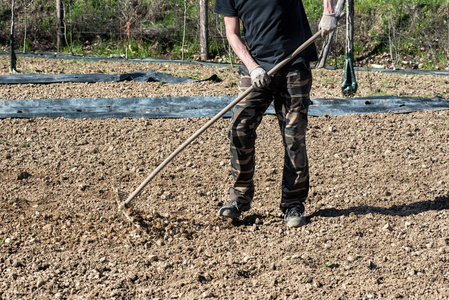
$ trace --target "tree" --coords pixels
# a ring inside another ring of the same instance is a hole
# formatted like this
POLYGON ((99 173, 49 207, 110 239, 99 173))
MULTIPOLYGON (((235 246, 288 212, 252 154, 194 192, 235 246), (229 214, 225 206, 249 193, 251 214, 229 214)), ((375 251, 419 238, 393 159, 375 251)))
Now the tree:
POLYGON ((56 0, 56 9, 57 29, 57 50, 60 51, 60 49, 64 44, 64 12, 62 0, 56 0))
POLYGON ((10 42, 10 73, 14 73, 17 72, 16 67, 16 56, 14 50, 14 31, 15 7, 15 0, 12 0, 11 19, 11 23, 10 42))
POLYGON ((200 0, 200 39, 201 55, 201 59, 204 61, 209 59, 208 46, 208 0, 200 0))

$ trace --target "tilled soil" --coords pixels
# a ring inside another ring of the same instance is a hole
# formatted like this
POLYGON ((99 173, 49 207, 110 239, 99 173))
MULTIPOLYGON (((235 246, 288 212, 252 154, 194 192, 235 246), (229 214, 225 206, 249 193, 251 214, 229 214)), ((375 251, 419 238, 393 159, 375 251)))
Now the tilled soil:
MULTIPOLYGON (((196 140, 148 184, 141 195, 131 202, 131 223, 118 208, 115 187, 129 194, 174 150, 206 122, 207 118, 185 119, 88 119, 80 120, 39 118, 35 119, 0 119, 0 299, 366 299, 449 299, 449 111, 402 114, 380 114, 310 117, 307 139, 311 178, 310 196, 306 204, 308 225, 295 229, 286 229, 279 208, 283 153, 277 122, 274 116, 266 116, 258 131, 257 150, 256 193, 251 210, 235 221, 221 220, 215 214, 227 199, 227 191, 231 183, 227 134, 230 119, 221 119, 196 140)), ((123 83, 30 85, 0 86, 0 99, 87 97, 121 97, 167 95, 234 95, 238 78, 235 69, 194 66, 201 79, 216 73, 224 80, 220 83, 206 82, 177 85, 127 82, 123 83)), ((448 79, 442 76, 397 75, 359 72, 360 96, 376 93, 448 98, 448 79)), ((316 70, 313 97, 339 96, 342 71, 316 70)), ((69 62, 23 59, 37 69, 79 73, 81 69, 69 68, 69 62)), ((114 63, 113 71, 108 61, 89 65, 89 71, 109 73, 137 71, 137 65, 114 63)), ((146 64, 139 67, 190 76, 193 68, 174 64, 146 64)), ((1 58, 0 71, 6 74, 8 61, 1 58)))

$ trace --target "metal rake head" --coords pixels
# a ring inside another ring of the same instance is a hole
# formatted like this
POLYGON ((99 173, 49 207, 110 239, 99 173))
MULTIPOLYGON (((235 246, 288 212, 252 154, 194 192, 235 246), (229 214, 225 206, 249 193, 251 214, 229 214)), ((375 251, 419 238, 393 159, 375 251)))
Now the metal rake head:
POLYGON ((128 194, 126 192, 122 191, 117 188, 114 189, 117 197, 117 201, 119 206, 119 208, 125 208, 128 206, 125 204, 124 203, 128 197, 128 194))
POLYGON ((138 224, 135 224, 134 219, 134 218, 130 216, 126 209, 129 206, 124 203, 128 197, 128 195, 126 192, 122 191, 117 188, 114 188, 114 190, 116 194, 116 199, 118 204, 118 208, 119 212, 122 212, 126 219, 135 225, 135 226, 140 227, 138 224))

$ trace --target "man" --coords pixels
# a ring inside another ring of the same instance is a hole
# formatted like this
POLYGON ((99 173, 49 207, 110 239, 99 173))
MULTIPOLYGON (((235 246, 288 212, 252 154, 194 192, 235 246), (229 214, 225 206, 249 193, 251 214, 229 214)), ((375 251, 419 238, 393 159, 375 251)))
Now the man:
MULTIPOLYGON (((254 194, 255 143, 256 137, 256 130, 266 110, 273 101, 283 139, 285 150, 281 200, 280 207, 284 215, 285 224, 290 227, 299 227, 306 223, 303 204, 308 195, 309 185, 309 173, 305 139, 308 109, 310 102, 309 96, 312 82, 310 61, 317 61, 315 44, 310 46, 271 78, 267 72, 289 55, 312 35, 308 21, 301 0, 216 0, 214 9, 215 13, 223 14, 227 38, 232 48, 243 64, 240 68, 239 93, 243 92, 253 84, 256 88, 233 109, 232 123, 229 135, 230 141, 231 163, 234 184, 230 189, 229 202, 220 209, 218 213, 221 217, 237 218, 245 211, 249 210, 254 194), (240 34, 240 20, 243 24, 245 43, 240 34)), ((335 29, 337 21, 334 14, 332 0, 323 0, 324 12, 319 26, 323 35, 335 29)))

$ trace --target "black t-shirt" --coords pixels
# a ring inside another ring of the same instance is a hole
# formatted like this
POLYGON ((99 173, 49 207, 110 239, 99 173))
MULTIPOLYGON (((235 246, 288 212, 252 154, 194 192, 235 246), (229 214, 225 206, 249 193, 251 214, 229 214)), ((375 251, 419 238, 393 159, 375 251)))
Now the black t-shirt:
MULTIPOLYGON (((222 15, 239 17, 243 23, 245 39, 251 54, 257 63, 268 71, 281 61, 287 57, 312 35, 302 2, 301 0, 216 0, 214 8, 214 12, 222 15)), ((292 67, 295 63, 307 61, 317 61, 316 46, 312 44, 288 64, 292 67)))

